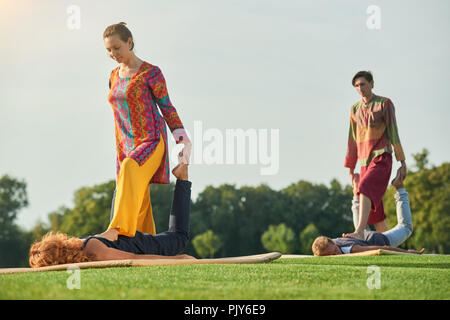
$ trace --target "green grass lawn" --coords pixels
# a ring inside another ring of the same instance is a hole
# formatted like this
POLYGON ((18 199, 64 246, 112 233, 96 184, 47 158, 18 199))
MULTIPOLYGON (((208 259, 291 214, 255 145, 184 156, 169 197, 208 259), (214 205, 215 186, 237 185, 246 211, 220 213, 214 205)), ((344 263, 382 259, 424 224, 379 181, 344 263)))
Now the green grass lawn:
POLYGON ((80 289, 67 289, 66 281, 71 275, 65 271, 61 271, 0 275, 0 299, 193 299, 374 299, 450 299, 449 287, 450 281, 450 256, 370 256, 366 257, 335 257, 280 259, 264 264, 155 266, 151 267, 132 267, 96 269, 82 269, 80 275, 80 289), (378 266, 380 271, 380 289, 369 289, 366 283, 371 274, 366 272, 371 265, 378 266))

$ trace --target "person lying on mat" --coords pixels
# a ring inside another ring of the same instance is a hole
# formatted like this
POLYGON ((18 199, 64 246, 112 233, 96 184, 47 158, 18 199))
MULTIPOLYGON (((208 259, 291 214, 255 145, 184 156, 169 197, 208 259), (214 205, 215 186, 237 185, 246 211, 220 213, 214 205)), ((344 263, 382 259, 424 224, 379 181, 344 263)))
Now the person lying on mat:
POLYGON ((189 224, 191 193, 192 182, 188 180, 187 164, 179 164, 171 171, 177 179, 174 192, 169 222, 169 231, 153 235, 137 231, 134 237, 118 235, 117 240, 113 241, 97 236, 90 236, 86 238, 69 237, 62 233, 47 233, 40 242, 36 242, 31 246, 29 262, 32 268, 52 265, 93 261, 139 259, 196 259, 188 255, 177 255, 185 246, 189 238, 189 224))
MULTIPOLYGON (((396 203, 396 210, 398 223, 394 228, 382 233, 373 231, 365 230, 364 235, 364 240, 346 237, 331 239, 324 236, 317 237, 313 243, 312 250, 315 256, 319 256, 336 255, 360 252, 381 249, 400 252, 419 254, 424 253, 424 247, 419 251, 412 249, 408 250, 404 250, 397 247, 409 238, 413 230, 411 214, 408 197, 408 194, 404 188, 399 169, 396 176, 391 183, 397 190, 394 196, 396 203)), ((354 226, 358 225, 359 209, 358 198, 355 194, 355 189, 357 191, 359 180, 356 173, 353 186, 354 194, 352 204, 354 226)))

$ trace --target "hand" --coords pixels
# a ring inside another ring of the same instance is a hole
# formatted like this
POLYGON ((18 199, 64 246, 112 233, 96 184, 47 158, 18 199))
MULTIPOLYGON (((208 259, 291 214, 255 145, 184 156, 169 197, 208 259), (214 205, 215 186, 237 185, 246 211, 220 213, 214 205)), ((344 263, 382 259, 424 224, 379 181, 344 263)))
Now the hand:
POLYGON ((349 171, 349 175, 352 182, 352 186, 353 186, 354 176, 354 169, 350 169, 349 171))
POLYGON ((190 163, 190 159, 191 147, 192 145, 190 140, 186 132, 183 128, 177 128, 179 129, 175 129, 172 133, 174 137, 177 144, 183 144, 185 145, 181 152, 179 153, 178 157, 178 161, 180 164, 183 163, 188 164, 190 163))
POLYGON ((399 169, 400 173, 400 177, 401 181, 404 181, 405 177, 406 179, 407 171, 407 167, 405 163, 406 162, 402 162, 402 165, 399 169))
POLYGON ((182 255, 177 255, 176 258, 179 259, 196 259, 195 257, 185 254, 180 254, 182 255))
POLYGON ((416 249, 411 249, 407 250, 409 254, 410 253, 417 254, 422 254, 424 252, 425 248, 423 248, 419 251, 415 250, 416 249))

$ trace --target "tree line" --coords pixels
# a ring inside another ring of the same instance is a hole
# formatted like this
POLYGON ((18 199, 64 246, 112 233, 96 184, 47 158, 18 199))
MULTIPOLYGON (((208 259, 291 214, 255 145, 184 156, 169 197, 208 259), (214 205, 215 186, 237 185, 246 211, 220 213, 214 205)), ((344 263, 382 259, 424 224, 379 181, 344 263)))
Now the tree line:
MULTIPOLYGON (((350 185, 343 186, 334 178, 329 186, 301 180, 280 190, 274 190, 267 185, 237 187, 233 184, 224 184, 217 187, 207 186, 191 204, 190 240, 184 252, 197 257, 223 257, 255 254, 271 251, 296 254, 311 254, 311 243, 318 235, 326 235, 332 238, 353 230, 351 209, 352 189, 350 185)), ((48 214, 48 222, 39 222, 30 230, 21 229, 15 221, 21 209, 28 205, 26 183, 4 174, 0 179, 0 267, 28 266, 28 251, 31 244, 50 231, 59 231, 74 236, 86 236, 103 232, 108 227, 115 180, 75 190, 73 207, 62 206, 48 214)), ((410 168, 404 185, 409 194, 414 228, 413 235, 402 247, 425 247, 428 252, 443 253, 449 251, 450 209, 450 163, 446 162, 439 166, 428 165, 428 152, 425 148, 422 152, 413 155, 416 164, 410 168)), ((174 184, 166 185, 152 184, 150 194, 157 232, 167 231, 174 184)), ((389 187, 384 198, 388 227, 396 225, 394 187, 389 187)))

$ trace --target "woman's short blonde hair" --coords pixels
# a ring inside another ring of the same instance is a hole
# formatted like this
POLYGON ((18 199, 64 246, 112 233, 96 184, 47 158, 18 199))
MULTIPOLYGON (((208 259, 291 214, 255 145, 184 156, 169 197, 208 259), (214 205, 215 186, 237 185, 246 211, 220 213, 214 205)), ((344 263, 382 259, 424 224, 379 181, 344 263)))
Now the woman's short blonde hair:
POLYGON ((108 26, 104 31, 103 35, 103 39, 114 35, 118 35, 122 42, 127 42, 130 37, 132 40, 132 46, 130 50, 133 50, 134 46, 134 39, 130 30, 126 27, 126 23, 124 22, 119 22, 119 23, 108 26))

